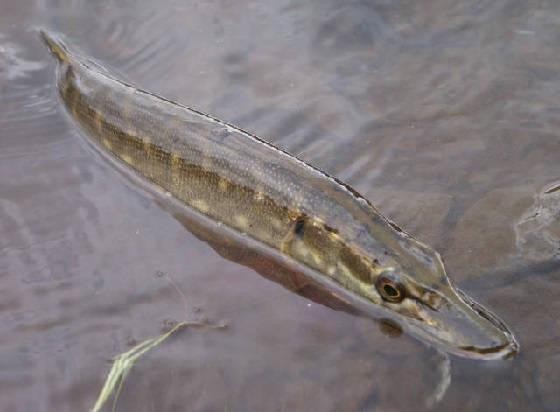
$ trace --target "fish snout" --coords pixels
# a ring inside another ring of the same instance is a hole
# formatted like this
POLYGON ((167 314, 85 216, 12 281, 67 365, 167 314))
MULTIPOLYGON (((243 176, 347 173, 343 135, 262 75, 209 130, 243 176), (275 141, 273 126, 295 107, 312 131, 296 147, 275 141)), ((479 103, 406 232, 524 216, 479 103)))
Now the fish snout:
POLYGON ((446 304, 441 306, 437 309, 431 308, 423 313, 424 320, 419 323, 424 335, 431 335, 431 339, 437 346, 450 353, 466 358, 484 360, 512 358, 519 350, 519 346, 512 333, 501 319, 461 291, 454 288, 446 293, 446 304))
POLYGON ((514 357, 519 351, 519 346, 513 334, 502 320, 489 310, 477 302, 460 290, 455 290, 459 300, 458 306, 465 318, 465 322, 461 322, 465 328, 463 335, 464 338, 462 343, 458 348, 462 356, 470 358, 491 360, 492 359, 508 359, 514 357))

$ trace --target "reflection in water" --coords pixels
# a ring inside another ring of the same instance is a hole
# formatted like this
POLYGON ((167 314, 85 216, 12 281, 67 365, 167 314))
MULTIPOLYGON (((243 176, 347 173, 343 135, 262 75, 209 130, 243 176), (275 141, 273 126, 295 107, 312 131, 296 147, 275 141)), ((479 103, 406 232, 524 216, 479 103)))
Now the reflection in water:
POLYGON ((165 319, 182 318, 182 309, 173 290, 152 275, 159 269, 171 273, 191 303, 212 319, 228 318, 231 329, 220 333, 182 332, 138 364, 124 386, 118 410, 244 410, 419 410, 442 381, 441 357, 403 335, 396 339, 384 336, 371 321, 313 304, 220 256, 185 230, 151 199, 115 177, 114 171, 89 155, 62 116, 52 85, 52 63, 30 27, 40 26, 66 33, 71 40, 133 82, 243 127, 333 175, 341 176, 410 232, 442 251, 451 278, 505 318, 516 332, 524 351, 512 361, 490 365, 452 359, 453 379, 443 399, 430 410, 467 410, 556 411, 559 403, 560 271, 552 241, 557 235, 554 221, 530 216, 540 209, 554 217, 557 187, 560 152, 559 63, 560 3, 552 0, 456 2, 270 1, 141 2, 55 1, 3 2, 0 8, 0 235, 0 410, 84 410, 92 405, 107 370, 106 358, 125 350, 128 342, 156 335, 165 319), (21 61, 45 66, 8 80, 6 72, 20 66, 21 61))
MULTIPOLYGON (((210 221, 202 215, 193 213, 183 208, 176 207, 171 213, 186 229, 200 240, 209 244, 218 254, 224 258, 252 269, 267 279, 282 285, 287 289, 315 302, 337 310, 345 311, 351 314, 358 314, 361 312, 349 302, 321 284, 305 273, 306 269, 303 265, 298 265, 290 258, 278 253, 274 253, 270 250, 236 233, 210 221)), ((171 211, 172 206, 167 202, 159 201, 158 204, 165 210, 171 211)))

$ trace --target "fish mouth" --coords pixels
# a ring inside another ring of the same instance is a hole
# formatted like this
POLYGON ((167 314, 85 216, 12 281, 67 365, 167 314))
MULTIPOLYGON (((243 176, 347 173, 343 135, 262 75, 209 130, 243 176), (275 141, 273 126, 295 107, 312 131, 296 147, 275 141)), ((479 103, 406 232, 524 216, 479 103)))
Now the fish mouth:
POLYGON ((441 350, 460 357, 479 360, 486 360, 509 359, 515 356, 519 351, 519 345, 513 334, 500 318, 460 290, 453 288, 448 296, 448 304, 436 311, 432 310, 421 311, 423 319, 409 323, 411 332, 425 339, 441 350))
POLYGON ((512 343, 507 343, 500 346, 490 347, 486 348, 482 347, 470 346, 464 346, 459 348, 460 352, 456 353, 459 355, 467 358, 474 359, 488 360, 499 359, 509 359, 514 357, 517 353, 519 349, 519 345, 515 342, 510 342, 512 343))
POLYGON ((496 331, 501 332, 503 343, 486 346, 466 345, 459 347, 464 356, 469 358, 484 359, 509 359, 515 356, 519 351, 519 345, 513 334, 502 320, 492 312, 474 300, 459 289, 456 289, 455 292, 466 305, 472 309, 472 311, 485 320, 496 329, 496 331))

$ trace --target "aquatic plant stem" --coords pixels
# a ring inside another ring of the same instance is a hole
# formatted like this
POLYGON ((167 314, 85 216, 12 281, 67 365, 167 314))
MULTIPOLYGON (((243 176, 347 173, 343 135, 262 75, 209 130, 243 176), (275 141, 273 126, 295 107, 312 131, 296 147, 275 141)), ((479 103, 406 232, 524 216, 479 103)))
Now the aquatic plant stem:
POLYGON ((95 412, 99 412, 113 391, 115 391, 115 396, 113 402, 113 412, 115 409, 117 400, 123 385, 125 378, 137 359, 148 351, 162 342, 180 329, 186 326, 203 326, 205 323, 194 321, 183 321, 174 326, 171 330, 161 335, 145 340, 128 351, 120 354, 113 358, 113 365, 107 377, 94 406, 90 411, 95 412))

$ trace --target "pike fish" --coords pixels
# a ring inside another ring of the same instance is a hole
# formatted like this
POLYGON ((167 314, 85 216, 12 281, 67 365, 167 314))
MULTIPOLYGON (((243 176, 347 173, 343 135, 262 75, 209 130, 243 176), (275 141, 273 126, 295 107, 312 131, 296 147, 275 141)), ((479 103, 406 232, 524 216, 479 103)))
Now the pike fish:
POLYGON ((162 189, 203 217, 219 223, 298 265, 318 284, 345 303, 371 314, 373 318, 386 319, 399 325, 405 332, 445 352, 468 358, 485 360, 512 357, 519 347, 513 335, 503 321, 457 288, 447 275, 440 255, 433 249, 412 237, 383 215, 367 200, 349 186, 265 141, 232 125, 196 110, 173 102, 125 83, 98 64, 67 47, 58 34, 41 31, 42 38, 58 62, 57 86, 60 97, 74 121, 85 131, 86 139, 101 152, 121 163, 152 184, 162 189))

